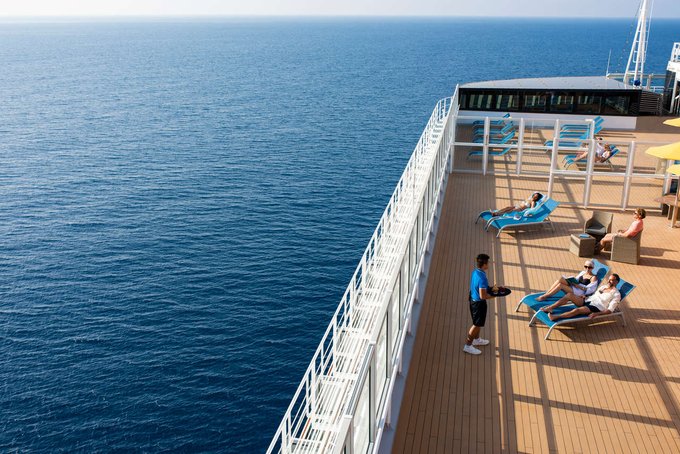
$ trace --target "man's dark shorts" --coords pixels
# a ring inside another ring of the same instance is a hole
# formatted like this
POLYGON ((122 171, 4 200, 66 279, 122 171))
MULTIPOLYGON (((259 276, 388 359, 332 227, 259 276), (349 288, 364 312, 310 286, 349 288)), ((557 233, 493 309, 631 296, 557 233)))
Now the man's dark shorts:
POLYGON ((601 312, 600 309, 592 305, 586 303, 586 304, 583 305, 588 308, 591 312, 592 313, 597 313, 601 312))
POLYGON ((470 311, 472 318, 473 325, 479 327, 484 327, 487 313, 487 304, 486 300, 474 301, 470 299, 470 311))

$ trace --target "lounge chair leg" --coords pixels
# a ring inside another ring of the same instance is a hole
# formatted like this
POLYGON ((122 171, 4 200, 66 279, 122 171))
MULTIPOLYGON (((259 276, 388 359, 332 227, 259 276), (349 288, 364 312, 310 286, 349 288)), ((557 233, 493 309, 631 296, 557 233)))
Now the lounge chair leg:
POLYGON ((625 316, 625 315, 623 312, 621 313, 622 323, 624 327, 627 326, 625 316))
POLYGON ((545 337, 544 336, 544 340, 548 340, 549 337, 552 331, 556 325, 552 325, 554 326, 550 327, 545 337))
POLYGON ((518 312, 519 309, 522 303, 522 299, 520 302, 518 302, 517 306, 516 306, 514 311, 517 312, 518 312))
POLYGON ((529 323, 529 326, 534 326, 535 324, 535 320, 538 313, 539 312, 535 312, 532 317, 529 323))

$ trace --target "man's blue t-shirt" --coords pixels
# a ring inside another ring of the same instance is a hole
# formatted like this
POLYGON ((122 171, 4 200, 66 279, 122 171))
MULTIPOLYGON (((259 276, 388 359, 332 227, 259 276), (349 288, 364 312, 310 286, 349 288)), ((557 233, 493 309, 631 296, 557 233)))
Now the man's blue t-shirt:
POLYGON ((484 270, 476 268, 472 273, 470 283, 470 296, 473 301, 480 301, 480 293, 479 289, 483 288, 488 290, 489 286, 488 283, 487 276, 484 270))

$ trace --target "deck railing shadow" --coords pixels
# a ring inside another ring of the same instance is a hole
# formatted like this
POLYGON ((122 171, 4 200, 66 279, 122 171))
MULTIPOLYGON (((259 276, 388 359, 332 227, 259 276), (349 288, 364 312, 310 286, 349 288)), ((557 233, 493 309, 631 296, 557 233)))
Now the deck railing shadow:
MULTIPOLYGON (((519 350, 513 350, 513 361, 534 362, 538 372, 546 366, 582 371, 592 371, 598 373, 606 373, 614 380, 651 385, 655 386, 660 395, 664 397, 663 402, 669 415, 678 415, 679 411, 669 384, 680 384, 680 378, 667 376, 659 367, 649 346, 647 337, 658 337, 658 326, 645 328, 636 327, 634 334, 629 328, 627 336, 623 331, 627 328, 622 326, 618 330, 604 328, 600 326, 592 326, 599 329, 596 333, 574 327, 560 332, 570 339, 564 342, 579 342, 575 339, 589 338, 588 345, 600 345, 593 337, 615 339, 626 337, 634 339, 641 356, 645 360, 646 368, 633 367, 607 361, 586 361, 574 358, 565 358, 542 354, 538 342, 543 339, 540 330, 534 330, 532 337, 535 354, 519 350)), ((654 418, 593 407, 589 409, 581 405, 555 401, 546 393, 541 392, 541 398, 533 398, 536 405, 541 405, 545 414, 546 409, 572 407, 572 411, 590 413, 590 411, 612 418, 675 429, 678 434, 676 421, 654 418)), ((674 337, 680 337, 680 319, 678 311, 673 316, 678 323, 673 331, 674 337)), ((527 396, 514 395, 513 399, 520 401, 527 396)), ((615 322, 611 321, 603 323, 611 324, 615 322)), ((665 311, 654 311, 660 314, 665 311)))
MULTIPOLYGON (((519 452, 517 443, 518 431, 514 414, 515 404, 507 396, 513 396, 515 387, 512 381, 512 373, 501 373, 501 390, 504 397, 504 409, 506 413, 505 421, 507 426, 507 432, 505 436, 507 444, 505 451, 510 452, 519 452)), ((514 314, 509 314, 504 305, 508 305, 506 300, 496 306, 498 318, 498 353, 502 360, 498 363, 510 370, 511 350, 506 347, 510 345, 509 326, 508 320, 513 318, 514 314)), ((496 237, 495 233, 487 232, 489 240, 493 243, 494 260, 503 266, 498 266, 494 269, 497 282, 505 283, 504 269, 507 263, 503 258, 503 246, 505 242, 505 236, 496 237)), ((544 407, 542 416, 546 429, 546 440, 550 452, 555 452, 558 446, 552 414, 549 408, 544 407)), ((524 188, 518 191, 514 190, 514 179, 507 178, 507 190, 511 200, 521 199, 516 192, 525 193, 524 188)), ((541 392, 547 392, 544 372, 539 370, 539 384, 541 392)), ((525 283, 528 283, 527 269, 522 266, 521 271, 525 283)), ((539 185, 533 188, 542 192, 544 188, 539 185)), ((496 368, 497 362, 494 361, 494 372, 497 373, 496 368)), ((536 230, 544 231, 546 228, 537 227, 536 230)), ((514 242, 520 247, 521 242, 514 242)), ((520 251, 520 263, 522 256, 520 251)), ((541 181, 544 186, 545 181, 541 181)))

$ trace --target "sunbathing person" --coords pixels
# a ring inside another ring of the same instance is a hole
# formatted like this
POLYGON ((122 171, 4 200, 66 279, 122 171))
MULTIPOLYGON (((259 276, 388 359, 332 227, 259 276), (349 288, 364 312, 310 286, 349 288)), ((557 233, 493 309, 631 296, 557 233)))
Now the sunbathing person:
POLYGON ((646 216, 646 210, 642 208, 639 208, 634 211, 634 220, 626 231, 618 230, 617 233, 609 233, 602 238, 595 248, 595 254, 599 254, 604 249, 611 245, 615 236, 623 236, 629 238, 633 238, 641 232, 644 228, 643 220, 646 216))
POLYGON ((607 284, 602 286, 591 296, 586 299, 584 303, 580 305, 575 303, 578 307, 570 311, 557 315, 550 313, 549 318, 554 321, 564 318, 569 318, 581 315, 589 315, 590 318, 610 314, 615 311, 621 300, 621 295, 616 287, 620 280, 619 274, 612 274, 609 278, 607 284))
POLYGON ((544 294, 535 299, 538 301, 543 301, 559 292, 561 289, 566 295, 564 296, 570 298, 569 301, 573 301, 571 298, 575 299, 589 296, 596 290, 598 283, 597 277, 592 271, 594 267, 592 261, 589 260, 584 263, 584 270, 574 277, 578 282, 578 284, 573 284, 567 281, 567 278, 563 277, 559 278, 544 294))
MULTIPOLYGON (((595 162, 605 162, 610 157, 612 152, 611 147, 608 143, 604 144, 601 137, 595 144, 595 162)), ((584 159, 588 156, 589 150, 589 145, 586 141, 585 146, 585 150, 577 154, 574 158, 574 162, 584 159)))
POLYGON ((508 213, 515 212, 523 211, 530 208, 534 208, 539 201, 543 198, 542 194, 538 192, 534 192, 530 197, 525 200, 520 202, 513 206, 509 206, 501 209, 495 210, 490 210, 493 217, 504 215, 508 213))

